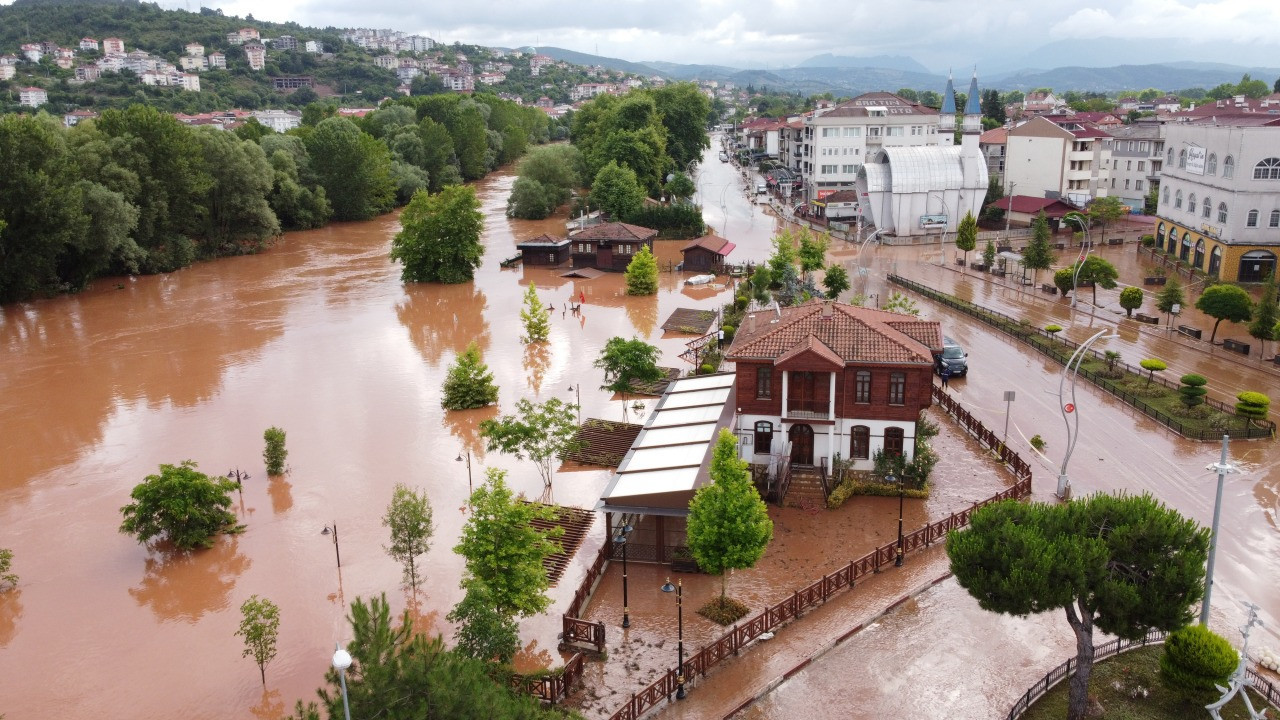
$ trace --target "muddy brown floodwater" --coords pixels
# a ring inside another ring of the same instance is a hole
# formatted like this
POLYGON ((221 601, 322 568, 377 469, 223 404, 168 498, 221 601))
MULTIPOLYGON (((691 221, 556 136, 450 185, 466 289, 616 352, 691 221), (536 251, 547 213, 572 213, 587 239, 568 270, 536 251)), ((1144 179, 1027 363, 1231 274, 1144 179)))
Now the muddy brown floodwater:
MULTIPOLYGON (((500 269, 518 241, 546 232, 564 234, 564 216, 540 222, 511 221, 503 214, 514 176, 500 171, 476 186, 484 211, 487 254, 474 283, 452 286, 402 284, 388 254, 397 216, 290 234, 262 255, 218 260, 162 276, 102 280, 80 295, 4 307, 0 320, 0 546, 13 549, 20 587, 0 596, 0 711, 10 718, 278 718, 320 686, 335 642, 349 639, 344 607, 353 599, 386 592, 395 611, 412 606, 426 627, 452 635, 443 617, 460 598, 461 561, 452 551, 463 522, 469 470, 455 458, 470 449, 474 483, 488 467, 507 468, 512 486, 538 498, 543 488, 533 468, 482 450, 476 426, 499 409, 447 413, 440 408, 440 387, 447 367, 472 339, 478 342, 501 390, 501 410, 510 412, 519 397, 574 399, 568 388, 580 384, 584 417, 621 418, 622 404, 596 388, 604 381, 591 363, 608 337, 639 335, 662 348, 664 366, 687 367, 678 356, 688 336, 663 337, 659 324, 677 307, 714 308, 729 298, 721 288, 684 289, 676 274, 663 274, 657 297, 626 297, 617 273, 587 281, 562 279, 551 269, 500 269), (161 465, 187 459, 211 475, 238 468, 251 476, 234 506, 247 530, 207 551, 180 556, 148 549, 116 530, 131 488, 161 465), (435 511, 435 535, 416 602, 400 587, 401 570, 385 553, 386 531, 379 522, 396 482, 426 488, 435 511), (279 655, 267 668, 265 691, 237 636, 240 603, 257 593, 281 607, 279 655), (587 298, 581 318, 554 313, 550 343, 533 351, 520 345, 519 303, 529 282, 556 308, 580 292, 587 298), (268 481, 261 458, 263 429, 275 425, 288 431, 288 474, 268 481), (324 525, 338 525, 341 569, 324 525)), ((555 663, 559 619, 604 535, 598 522, 578 558, 555 589, 552 612, 523 623, 520 665, 526 669, 555 663)), ((737 260, 767 257, 773 218, 749 205, 728 218, 737 260)), ((557 503, 591 508, 607 480, 607 471, 558 473, 552 494, 557 503)), ((736 183, 734 171, 710 155, 704 185, 736 183)), ((659 261, 678 262, 680 241, 658 242, 659 261)))

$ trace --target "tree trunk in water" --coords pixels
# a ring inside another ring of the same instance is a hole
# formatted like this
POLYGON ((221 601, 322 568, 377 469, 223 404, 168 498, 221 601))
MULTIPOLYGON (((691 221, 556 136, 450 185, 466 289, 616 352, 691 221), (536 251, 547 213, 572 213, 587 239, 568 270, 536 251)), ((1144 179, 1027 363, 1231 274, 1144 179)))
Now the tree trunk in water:
POLYGON ((1212 345, 1216 337, 1216 333, 1219 326, 1222 321, 1222 318, 1218 318, 1216 322, 1211 333, 1210 344, 1212 345))
POLYGON ((1092 614, 1082 609, 1078 615, 1076 605, 1068 604, 1065 608, 1068 621, 1075 633, 1077 646, 1076 667, 1069 680, 1069 702, 1067 720, 1084 720, 1087 716, 1089 683, 1093 661, 1092 626, 1092 614))

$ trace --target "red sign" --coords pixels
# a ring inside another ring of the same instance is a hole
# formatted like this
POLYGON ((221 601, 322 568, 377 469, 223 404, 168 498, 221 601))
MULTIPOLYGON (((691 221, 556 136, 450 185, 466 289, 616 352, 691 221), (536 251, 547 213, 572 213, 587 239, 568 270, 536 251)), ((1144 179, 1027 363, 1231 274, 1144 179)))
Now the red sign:
POLYGON ((829 190, 817 190, 817 199, 822 200, 838 191, 830 188, 829 190))
POLYGON ((1067 403, 1064 408, 1066 413, 1072 413, 1075 408, 1073 403, 1067 403))

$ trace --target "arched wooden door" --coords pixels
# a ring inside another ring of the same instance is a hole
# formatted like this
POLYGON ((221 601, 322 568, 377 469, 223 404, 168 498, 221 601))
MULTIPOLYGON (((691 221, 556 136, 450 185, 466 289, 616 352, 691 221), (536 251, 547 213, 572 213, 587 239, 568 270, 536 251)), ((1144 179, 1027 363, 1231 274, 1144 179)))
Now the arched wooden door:
POLYGON ((796 424, 791 427, 788 434, 791 445, 791 464, 806 465, 813 465, 814 434, 812 427, 806 424, 796 424))

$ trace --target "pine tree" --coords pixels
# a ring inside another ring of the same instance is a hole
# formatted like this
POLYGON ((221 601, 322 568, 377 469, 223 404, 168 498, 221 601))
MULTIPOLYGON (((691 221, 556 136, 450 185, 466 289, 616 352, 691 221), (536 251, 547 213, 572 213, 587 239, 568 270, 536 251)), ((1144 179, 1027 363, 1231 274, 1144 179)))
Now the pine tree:
POLYGON ((529 343, 546 342, 549 336, 549 311, 543 307, 537 294, 535 284, 531 282, 529 287, 524 296, 524 307, 521 311, 520 315, 525 331, 525 341, 529 343))
POLYGON ((1049 243, 1050 232, 1046 215, 1042 212, 1032 221, 1032 237, 1023 254, 1023 267, 1033 271, 1032 279, 1033 285, 1037 282, 1038 271, 1049 269, 1055 259, 1049 243))
POLYGON ((626 289, 627 295, 653 295, 657 293, 658 285, 658 269, 656 261, 647 245, 642 245, 639 251, 634 255, 625 272, 626 289))
POLYGON ((971 213, 967 212, 958 225, 956 237, 955 241, 956 247, 965 253, 964 258, 967 266, 967 253, 976 248, 977 232, 977 225, 976 220, 971 213))
POLYGON ((1265 357, 1266 341, 1278 339, 1275 333, 1279 314, 1277 304, 1277 288, 1274 276, 1268 276, 1264 286, 1262 295, 1253 310, 1253 320, 1248 329, 1251 336, 1261 341, 1261 356, 1265 357))
POLYGON ((473 341, 449 369, 443 387, 442 405, 445 409, 454 410, 482 407, 497 403, 498 389, 493 382, 493 375, 483 361, 477 344, 473 341))

